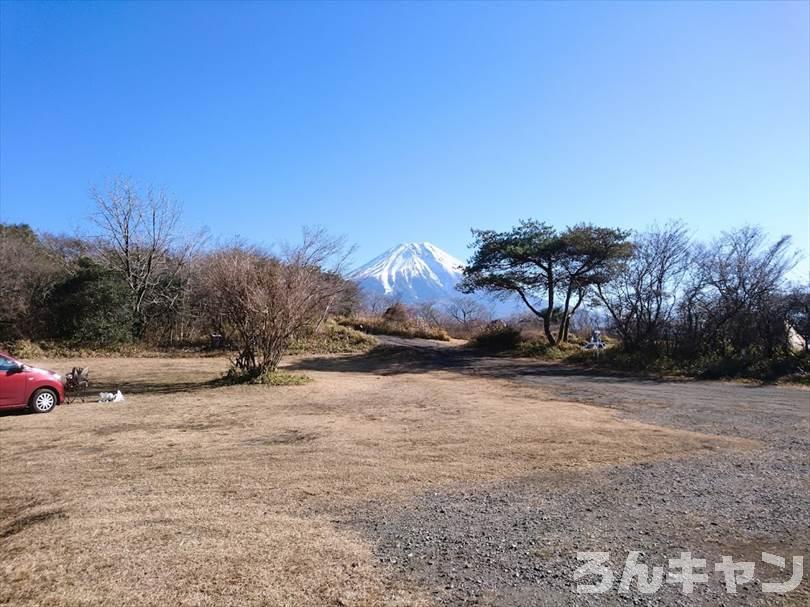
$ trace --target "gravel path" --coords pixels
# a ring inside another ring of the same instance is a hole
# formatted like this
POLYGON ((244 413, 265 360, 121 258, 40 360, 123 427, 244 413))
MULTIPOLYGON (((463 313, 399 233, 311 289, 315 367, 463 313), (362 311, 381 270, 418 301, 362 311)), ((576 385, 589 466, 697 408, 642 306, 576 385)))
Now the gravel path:
POLYGON ((810 570, 810 452, 810 392, 801 389, 714 382, 652 381, 590 373, 581 369, 516 360, 473 357, 461 350, 411 342, 390 344, 407 350, 404 356, 371 360, 374 372, 426 372, 439 369, 541 384, 562 399, 614 408, 624 417, 658 425, 761 441, 761 448, 743 452, 707 452, 685 458, 571 474, 539 475, 494 484, 421 495, 405 504, 374 502, 361 511, 345 514, 344 522, 368 535, 375 543, 381 567, 392 568, 396 580, 427 589, 439 605, 533 605, 810 605, 810 571, 798 589, 784 596, 763 593, 761 583, 789 576, 760 561, 762 550, 783 556, 803 555, 810 570), (727 594, 721 575, 710 572, 708 583, 696 585, 693 594, 682 594, 680 585, 665 581, 658 593, 642 595, 634 585, 626 596, 616 591, 629 550, 642 551, 641 562, 667 568, 667 560, 686 550, 707 560, 710 571, 723 554, 757 563, 754 581, 738 587, 737 594, 727 594), (616 581, 606 594, 585 595, 573 593, 577 551, 609 551, 616 581))

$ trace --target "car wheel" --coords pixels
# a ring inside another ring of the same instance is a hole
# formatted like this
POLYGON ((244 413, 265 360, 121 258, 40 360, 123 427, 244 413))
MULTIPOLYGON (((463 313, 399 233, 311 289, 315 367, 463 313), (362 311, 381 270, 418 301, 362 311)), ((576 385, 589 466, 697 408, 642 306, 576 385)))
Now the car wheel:
POLYGON ((51 390, 43 388, 37 390, 32 394, 29 405, 30 409, 35 413, 49 413, 54 409, 57 403, 57 395, 51 390))

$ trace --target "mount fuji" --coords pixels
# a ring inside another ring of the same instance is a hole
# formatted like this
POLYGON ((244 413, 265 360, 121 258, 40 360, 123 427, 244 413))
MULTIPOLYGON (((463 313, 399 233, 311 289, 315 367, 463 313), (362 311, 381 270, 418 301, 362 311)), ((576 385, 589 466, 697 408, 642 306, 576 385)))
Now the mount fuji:
POLYGON ((462 268, 464 263, 430 242, 401 244, 388 250, 351 273, 350 276, 366 293, 391 296, 406 304, 413 304, 429 302, 446 302, 461 294, 455 289, 462 277, 462 268))

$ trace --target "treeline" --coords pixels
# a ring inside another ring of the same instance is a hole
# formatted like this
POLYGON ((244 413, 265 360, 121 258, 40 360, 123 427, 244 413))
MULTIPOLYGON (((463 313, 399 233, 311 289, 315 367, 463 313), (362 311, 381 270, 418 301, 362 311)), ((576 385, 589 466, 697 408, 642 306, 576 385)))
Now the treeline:
MULTIPOLYGON (((474 230, 473 252, 459 289, 464 294, 442 305, 427 303, 407 309, 407 319, 391 319, 396 302, 383 297, 362 300, 356 284, 343 278, 346 246, 322 231, 305 232, 303 242, 272 252, 241 242, 214 246, 203 233, 184 233, 178 205, 160 190, 137 188, 125 180, 117 180, 106 189, 92 192, 96 210, 88 219, 88 237, 36 234, 28 225, 0 225, 0 344, 22 339, 108 346, 131 342, 153 345, 180 345, 207 342, 213 334, 235 352, 234 371, 256 377, 275 369, 283 352, 297 339, 321 325, 328 316, 352 317, 362 310, 364 315, 350 326, 368 326, 371 319, 396 324, 400 332, 468 337, 505 324, 492 322, 492 312, 471 294, 481 291, 521 300, 550 348, 584 339, 589 328, 600 328, 620 342, 613 350, 635 367, 672 365, 696 373, 770 375, 791 372, 807 365, 810 336, 810 292, 807 285, 792 285, 787 278, 799 259, 787 237, 772 241, 756 226, 730 230, 707 244, 693 240, 682 223, 673 223, 640 233, 582 224, 562 230, 530 219, 507 231, 474 230)), ((513 327, 506 327, 509 339, 522 335, 513 327)))
POLYGON ((28 225, 0 225, 1 296, 4 304, 0 313, 0 339, 56 339, 100 345, 110 345, 142 339, 155 341, 182 339, 189 334, 193 316, 190 306, 191 265, 200 240, 183 238, 180 231, 178 206, 161 191, 138 191, 129 181, 117 180, 107 191, 92 191, 97 210, 87 220, 92 236, 36 235, 28 225))
POLYGON ((800 259, 786 236, 771 242, 759 227, 746 227, 726 232, 708 244, 693 241, 682 223, 673 223, 640 233, 581 224, 562 231, 531 219, 506 232, 474 230, 474 255, 465 270, 461 289, 467 293, 483 290, 502 295, 517 295, 543 324, 545 337, 550 346, 569 342, 571 322, 583 308, 603 311, 607 331, 620 340, 622 353, 633 355, 635 365, 655 364, 664 360, 701 372, 712 372, 718 375, 778 373, 781 364, 786 372, 796 369, 806 357, 810 335, 810 292, 807 286, 791 285, 786 277, 800 259))
POLYGON ((330 314, 350 313, 359 299, 356 285, 341 278, 342 243, 321 231, 307 231, 301 244, 284 247, 275 253, 241 242, 214 246, 203 233, 187 234, 182 230, 179 206, 162 191, 137 188, 127 180, 117 180, 104 190, 92 192, 96 210, 88 220, 93 235, 82 237, 36 234, 28 225, 0 225, 0 343, 23 339, 109 346, 131 342, 173 346, 208 339, 214 333, 238 350, 235 367, 258 375, 276 366, 281 353, 297 337, 330 314))

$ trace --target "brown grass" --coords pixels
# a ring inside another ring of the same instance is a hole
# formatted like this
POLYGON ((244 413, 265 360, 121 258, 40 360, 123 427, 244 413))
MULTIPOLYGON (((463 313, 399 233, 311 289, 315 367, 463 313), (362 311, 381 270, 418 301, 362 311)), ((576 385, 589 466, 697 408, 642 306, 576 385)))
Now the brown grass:
MULTIPOLYGON (((97 390, 121 388, 128 400, 120 404, 79 403, 61 407, 49 415, 5 415, 0 418, 0 464, 3 468, 0 507, 0 605, 419 605, 431 602, 419 589, 405 587, 374 559, 369 540, 339 524, 339 513, 373 498, 401 500, 430 488, 461 483, 480 483, 532 473, 612 465, 712 449, 745 447, 748 443, 624 421, 605 409, 552 400, 539 389, 496 380, 462 377, 445 372, 383 376, 360 372, 307 372, 316 381, 304 386, 211 386, 227 367, 226 359, 103 359, 82 361, 93 370, 97 390)), ((49 360, 46 366, 65 371, 73 362, 49 360)))
POLYGON ((373 335, 387 335, 411 338, 418 338, 442 341, 450 341, 451 337, 444 328, 431 326, 417 320, 409 320, 403 321, 391 320, 380 317, 359 317, 355 318, 340 318, 336 321, 344 326, 373 335))
POLYGON ((340 325, 333 320, 328 320, 316 331, 312 334, 294 341, 289 354, 301 354, 306 353, 327 354, 366 352, 375 347, 378 343, 376 338, 347 326, 340 325))

